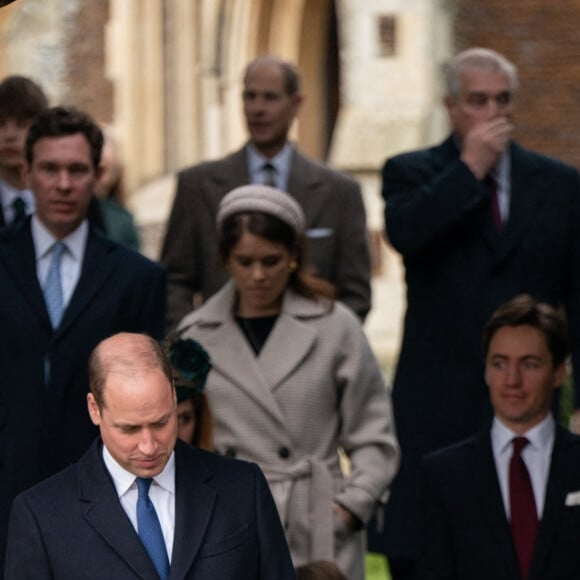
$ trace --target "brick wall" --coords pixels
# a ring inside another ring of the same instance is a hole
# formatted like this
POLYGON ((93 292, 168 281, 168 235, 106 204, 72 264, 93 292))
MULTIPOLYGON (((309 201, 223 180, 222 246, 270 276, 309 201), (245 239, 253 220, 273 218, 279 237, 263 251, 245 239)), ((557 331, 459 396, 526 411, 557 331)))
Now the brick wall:
POLYGON ((543 0, 526 0, 522 2, 507 2, 503 0, 456 0, 455 34, 457 51, 473 46, 484 46, 495 49, 504 54, 518 66, 520 81, 520 89, 517 101, 517 139, 526 146, 559 158, 580 167, 580 35, 577 30, 580 19, 580 0, 555 1, 543 0))

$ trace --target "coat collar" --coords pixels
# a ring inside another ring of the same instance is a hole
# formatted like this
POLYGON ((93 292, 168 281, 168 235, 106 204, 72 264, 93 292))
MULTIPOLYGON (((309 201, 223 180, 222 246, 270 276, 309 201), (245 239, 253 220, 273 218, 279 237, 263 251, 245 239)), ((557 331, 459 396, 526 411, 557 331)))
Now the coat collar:
MULTIPOLYGON (((198 324, 205 326, 211 326, 223 324, 232 318, 232 310, 236 294, 234 281, 230 280, 218 292, 205 303, 203 307, 187 316, 180 325, 179 330, 183 330, 194 321, 198 324)), ((285 315, 299 319, 317 318, 326 315, 331 307, 327 299, 314 300, 304 297, 291 290, 286 290, 283 300, 280 315, 285 315)))
POLYGON ((200 340, 211 354, 213 368, 254 400, 259 407, 272 416, 282 427, 286 421, 272 393, 301 365, 315 347, 319 337, 318 327, 309 322, 326 315, 332 306, 325 298, 318 301, 307 299, 290 290, 286 291, 279 316, 263 349, 256 358, 231 313, 236 293, 234 284, 231 280, 201 308, 184 319, 178 329, 178 333, 186 333, 191 328, 194 337, 200 340))
POLYGON ((155 578, 157 573, 145 549, 131 523, 124 511, 117 496, 113 483, 107 471, 102 458, 102 441, 96 440, 77 465, 79 484, 79 498, 81 505, 81 513, 87 522, 104 540, 109 546, 135 573, 138 577, 147 578, 155 578))
MULTIPOLYGON (((144 578, 156 578, 156 572, 143 545, 121 505, 112 482, 102 459, 102 442, 98 438, 78 464, 79 496, 84 518, 107 543, 134 571, 137 576, 144 578)), ((176 493, 174 542, 170 572, 170 580, 177 580, 185 578, 196 558, 210 522, 216 498, 216 491, 207 483, 212 479, 212 474, 202 456, 202 452, 177 440, 175 448, 176 472, 176 493)))
MULTIPOLYGON (((8 275, 12 276, 22 295, 48 332, 53 333, 40 284, 37 277, 35 252, 30 227, 30 217, 27 222, 6 232, 0 244, 0 259, 6 263, 8 275)), ((118 246, 97 232, 91 230, 88 236, 81 274, 79 280, 64 314, 61 323, 51 339, 56 341, 64 334, 82 313, 107 282, 117 262, 111 259, 118 246)))
MULTIPOLYGON (((289 173, 287 190, 300 204, 303 209, 307 219, 307 228, 316 223, 320 223, 320 217, 325 211, 334 192, 332 184, 326 175, 327 169, 314 162, 301 153, 296 146, 293 146, 289 173)), ((212 195, 209 196, 209 201, 213 206, 213 215, 215 215, 222 198, 232 189, 250 182, 247 164, 246 151, 246 146, 215 163, 207 178, 207 186, 212 195)))

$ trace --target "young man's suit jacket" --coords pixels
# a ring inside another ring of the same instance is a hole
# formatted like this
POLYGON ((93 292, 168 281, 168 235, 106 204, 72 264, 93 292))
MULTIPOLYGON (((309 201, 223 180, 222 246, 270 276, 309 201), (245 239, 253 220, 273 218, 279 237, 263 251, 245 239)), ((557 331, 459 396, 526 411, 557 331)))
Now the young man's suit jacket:
POLYGON ((407 287, 407 306, 403 340, 393 388, 394 413, 403 460, 387 509, 388 554, 408 555, 417 531, 413 528, 419 458, 421 454, 449 445, 472 435, 491 417, 480 342, 484 325, 498 306, 521 293, 527 293, 542 301, 566 307, 573 348, 574 367, 580 368, 580 178, 575 168, 512 144, 509 148, 511 166, 511 195, 508 221, 501 235, 493 227, 489 191, 461 161, 455 140, 452 136, 440 145, 421 151, 400 155, 388 161, 383 170, 383 195, 386 201, 385 215, 388 240, 404 257, 407 287))
MULTIPOLYGON (((124 510, 102 459, 102 445, 98 439, 80 462, 19 496, 15 501, 10 523, 5 580, 84 580, 95 579, 152 580, 159 578, 146 551, 124 510)), ((265 478, 256 465, 199 450, 178 441, 175 448, 175 531, 169 580, 293 580, 295 576, 281 524, 265 478)))
MULTIPOLYGON (((420 580, 521 580, 510 529, 501 495, 492 452, 489 428, 468 440, 427 456, 423 462, 422 493, 423 515, 423 542, 420 561, 420 580)), ((539 526, 529 580, 577 580, 580 572, 580 438, 558 427, 550 467, 543 514, 539 526)))
MULTIPOLYGON (((317 275, 335 285, 338 298, 350 307, 359 317, 364 318, 371 306, 370 265, 365 212, 359 186, 353 180, 310 159, 294 148, 288 183, 288 192, 294 196, 303 208, 306 217, 307 237, 307 258, 317 275)), ((223 286, 228 277, 219 258, 215 221, 220 200, 232 189, 249 183, 245 147, 225 158, 193 166, 179 173, 175 200, 168 224, 161 259, 167 265, 169 286, 168 318, 171 328, 192 310, 192 296, 197 293, 205 301, 223 286)))
POLYGON ((58 328, 52 329, 38 277, 29 219, 21 225, 7 228, 0 233, 0 326, 3 336, 0 346, 0 478, 0 554, 3 550, 8 513, 12 499, 17 493, 74 462, 85 452, 97 433, 89 418, 86 400, 88 389, 87 362, 92 349, 103 339, 122 331, 143 332, 159 339, 163 336, 165 308, 165 271, 142 256, 91 231, 88 238, 81 275, 58 328))

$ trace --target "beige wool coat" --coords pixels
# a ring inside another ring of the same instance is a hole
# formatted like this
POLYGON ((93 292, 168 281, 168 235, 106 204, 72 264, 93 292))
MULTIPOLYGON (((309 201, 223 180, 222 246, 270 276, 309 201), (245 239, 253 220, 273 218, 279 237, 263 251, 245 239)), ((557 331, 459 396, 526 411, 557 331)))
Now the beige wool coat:
POLYGON ((392 416, 390 397, 359 320, 341 303, 307 299, 289 290, 285 294, 280 314, 259 356, 255 355, 232 314, 235 292, 233 283, 229 282, 203 306, 183 319, 178 328, 179 336, 197 339, 208 351, 213 365, 206 388, 215 422, 215 445, 217 452, 258 463, 268 479, 282 519, 295 565, 321 559, 335 561, 349 580, 364 579, 364 531, 350 531, 332 513, 333 502, 340 504, 366 524, 379 503, 386 499, 388 487, 398 468, 399 452, 392 416), (350 473, 343 476, 338 455, 341 448, 349 459, 350 473))

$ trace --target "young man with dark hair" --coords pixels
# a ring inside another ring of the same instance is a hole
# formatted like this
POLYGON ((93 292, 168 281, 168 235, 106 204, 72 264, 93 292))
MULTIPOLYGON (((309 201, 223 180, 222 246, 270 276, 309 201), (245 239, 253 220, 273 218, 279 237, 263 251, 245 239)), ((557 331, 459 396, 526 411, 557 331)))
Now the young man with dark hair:
POLYGON ((550 411, 554 391, 560 386, 566 375, 566 359, 569 352, 566 323, 562 314, 551 306, 537 302, 528 295, 520 295, 498 308, 492 316, 484 331, 485 376, 494 412, 492 424, 470 439, 431 454, 424 459, 422 476, 423 540, 419 560, 419 578, 427 580, 549 580, 578 578, 580 563, 580 438, 557 426, 550 411))
POLYGON ((17 493, 77 460, 89 446, 96 432, 86 413, 87 361, 91 350, 102 339, 120 331, 143 332, 162 339, 165 313, 165 274, 162 268, 138 254, 105 238, 88 224, 87 211, 98 175, 102 137, 101 131, 88 115, 73 109, 58 107, 43 111, 31 126, 23 175, 36 200, 36 212, 17 227, 4 228, 0 233, 0 324, 4 337, 0 344, 0 412, 0 448, 3 452, 0 468, 0 558, 4 547, 4 537, 10 503, 17 493))
POLYGON ((0 226, 6 225, 23 220, 25 216, 33 213, 35 208, 34 197, 31 191, 26 188, 22 172, 24 161, 25 140, 30 126, 37 115, 48 107, 48 101, 40 86, 28 78, 21 76, 8 76, 0 84, 0 226))

